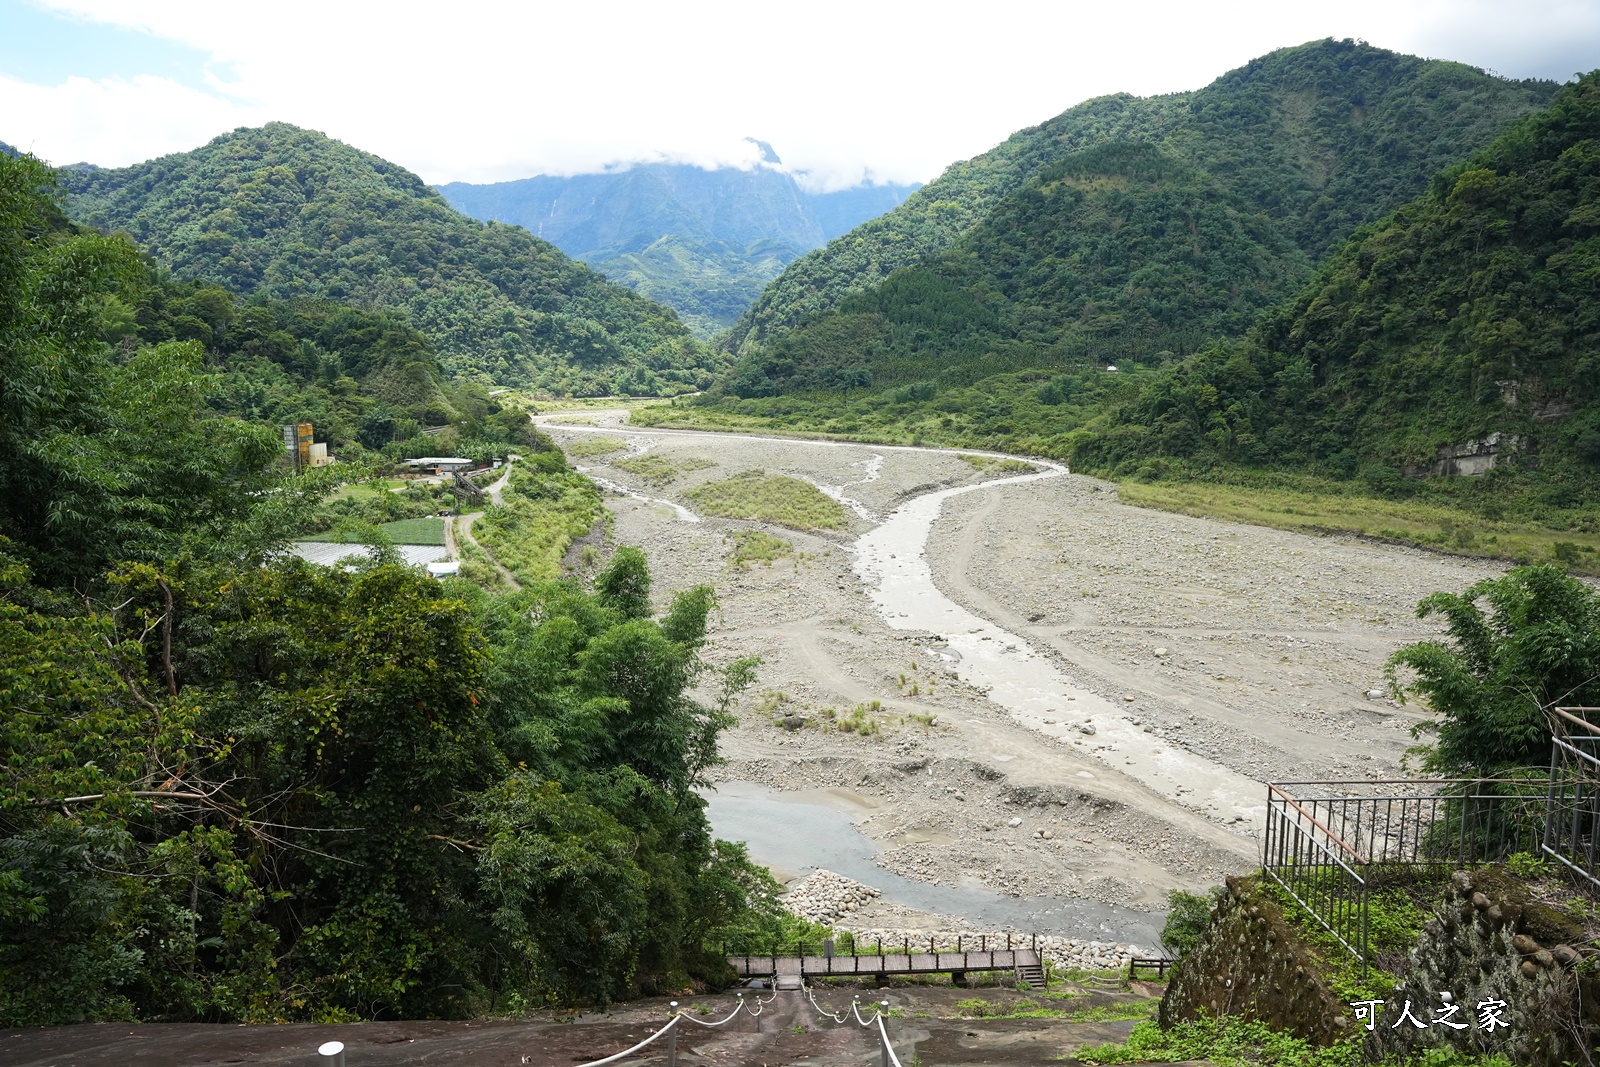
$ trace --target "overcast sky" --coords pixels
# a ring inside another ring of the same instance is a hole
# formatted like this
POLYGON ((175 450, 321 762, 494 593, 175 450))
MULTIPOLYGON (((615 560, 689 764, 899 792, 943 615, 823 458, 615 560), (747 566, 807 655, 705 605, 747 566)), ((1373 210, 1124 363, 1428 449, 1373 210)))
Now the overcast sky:
POLYGON ((919 181, 1085 99, 1120 90, 1142 95, 1194 89, 1265 51, 1322 37, 1353 37, 1407 53, 1458 60, 1514 77, 1567 78, 1600 65, 1600 0, 1342 0, 1338 2, 989 2, 954 5, 827 0, 795 4, 690 2, 498 3, 474 0, 426 4, 288 0, 248 4, 201 0, 0 0, 0 139, 53 161, 123 165, 194 147, 231 128, 277 120, 313 128, 413 169, 430 182, 503 180, 539 173, 576 173, 643 158, 749 164, 756 155, 746 136, 764 139, 814 186, 840 187, 863 179, 919 181))

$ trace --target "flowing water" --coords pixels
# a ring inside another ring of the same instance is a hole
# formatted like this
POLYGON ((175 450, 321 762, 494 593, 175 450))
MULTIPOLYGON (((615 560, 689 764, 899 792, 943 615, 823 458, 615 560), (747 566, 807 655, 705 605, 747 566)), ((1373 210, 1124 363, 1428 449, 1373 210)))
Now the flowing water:
POLYGON ((791 793, 777 792, 749 782, 719 783, 715 791, 706 791, 707 813, 716 838, 746 842, 754 859, 763 864, 803 873, 822 867, 879 889, 886 901, 938 914, 958 916, 982 927, 1108 941, 1128 941, 1145 946, 1159 943, 1160 916, 1091 901, 1054 898, 1022 898, 1003 896, 981 888, 940 886, 907 878, 878 866, 876 845, 859 831, 847 813, 791 793))

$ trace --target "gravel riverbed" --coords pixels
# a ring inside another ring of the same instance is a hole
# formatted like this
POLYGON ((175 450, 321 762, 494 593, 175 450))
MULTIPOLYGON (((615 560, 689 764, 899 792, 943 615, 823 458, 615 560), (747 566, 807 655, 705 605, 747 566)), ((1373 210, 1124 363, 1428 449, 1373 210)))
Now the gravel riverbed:
MULTIPOLYGON (((1017 899, 1084 899, 1161 912, 1173 887, 1197 892, 1259 862, 1259 841, 1249 823, 1232 823, 1183 796, 1161 796, 1122 766, 1170 747, 1255 781, 1394 777, 1423 711, 1370 696, 1393 649, 1440 631, 1414 615, 1415 602, 1436 589, 1459 590, 1503 568, 1394 546, 1229 525, 1122 505, 1111 485, 1075 475, 985 489, 947 500, 924 551, 939 591, 1061 668, 1080 692, 1115 704, 1098 719, 1074 713, 1071 697, 1060 700, 1059 730, 1022 720, 958 677, 944 634, 895 630, 878 612, 852 567, 852 543, 904 501, 936 489, 984 482, 992 477, 953 453, 631 430, 611 425, 630 451, 578 461, 622 488, 683 507, 695 486, 753 468, 803 478, 849 500, 848 530, 811 532, 702 516, 692 523, 666 503, 611 495, 612 541, 640 545, 650 557, 658 606, 691 584, 712 584, 719 602, 706 654, 717 663, 752 654, 763 659, 759 684, 736 702, 737 725, 721 739, 725 763, 708 772, 713 782, 744 782, 804 794, 849 816, 887 870, 934 885, 978 887, 1017 899), (754 527, 785 539, 795 554, 769 563, 735 564, 731 533, 754 527), (653 485, 606 461, 647 451, 693 468, 653 485), (857 708, 871 730, 846 732, 835 725, 857 708), (1133 726, 1115 746, 1107 741, 1111 713, 1133 726)), ((960 916, 924 916, 879 927, 960 926, 960 916)), ((852 914, 886 915, 891 903, 875 897, 852 914)), ((548 425, 563 443, 594 429, 548 425)), ((796 880, 813 864, 775 873, 796 880)))

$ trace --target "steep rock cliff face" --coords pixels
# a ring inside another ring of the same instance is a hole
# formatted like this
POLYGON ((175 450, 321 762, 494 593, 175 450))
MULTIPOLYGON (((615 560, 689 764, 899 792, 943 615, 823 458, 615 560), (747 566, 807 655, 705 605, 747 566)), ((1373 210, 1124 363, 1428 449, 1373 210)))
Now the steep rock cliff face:
POLYGON ((1575 922, 1552 907, 1529 901, 1525 887, 1496 868, 1471 873, 1456 872, 1451 888, 1412 953, 1409 971, 1382 1008, 1382 1014, 1363 1042, 1365 1058, 1404 1057, 1443 1045, 1465 1052, 1502 1054, 1527 1067, 1555 1067, 1563 1063, 1594 1063, 1592 1050, 1600 1036, 1600 979, 1585 961, 1589 934, 1575 922), (1481 1005, 1489 1005, 1504 1025, 1483 1025, 1481 1005), (1458 1006, 1447 1024, 1436 1019, 1447 1002, 1458 1006), (1404 1004, 1426 1027, 1403 1021, 1404 1004))
POLYGON ((1318 1045, 1328 1045, 1349 1033, 1353 1024, 1350 1008, 1336 997, 1320 974, 1311 949, 1287 922, 1276 904, 1262 891, 1257 878, 1230 878, 1210 924, 1196 948, 1180 963, 1162 1000, 1158 1018, 1162 1028, 1203 1016, 1238 1015, 1302 1037, 1318 1045))

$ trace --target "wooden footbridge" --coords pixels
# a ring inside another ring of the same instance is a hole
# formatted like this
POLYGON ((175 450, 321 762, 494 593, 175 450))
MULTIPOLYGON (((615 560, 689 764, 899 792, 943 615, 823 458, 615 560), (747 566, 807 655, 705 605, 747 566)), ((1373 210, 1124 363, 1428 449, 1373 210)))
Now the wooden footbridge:
POLYGON ((953 983, 963 985, 968 971, 1015 971, 1018 980, 1039 988, 1046 986, 1046 975, 1035 937, 1027 947, 1013 946, 1008 938, 1004 947, 988 945, 986 936, 964 946, 959 938, 955 950, 936 948, 931 940, 927 952, 905 940, 901 945, 854 946, 849 954, 834 953, 832 942, 825 942, 815 954, 807 951, 808 946, 797 945, 795 954, 728 954, 728 962, 742 978, 772 977, 775 989, 799 989, 807 978, 869 976, 884 980, 891 974, 951 974, 953 983), (863 954, 861 948, 875 948, 863 954))

